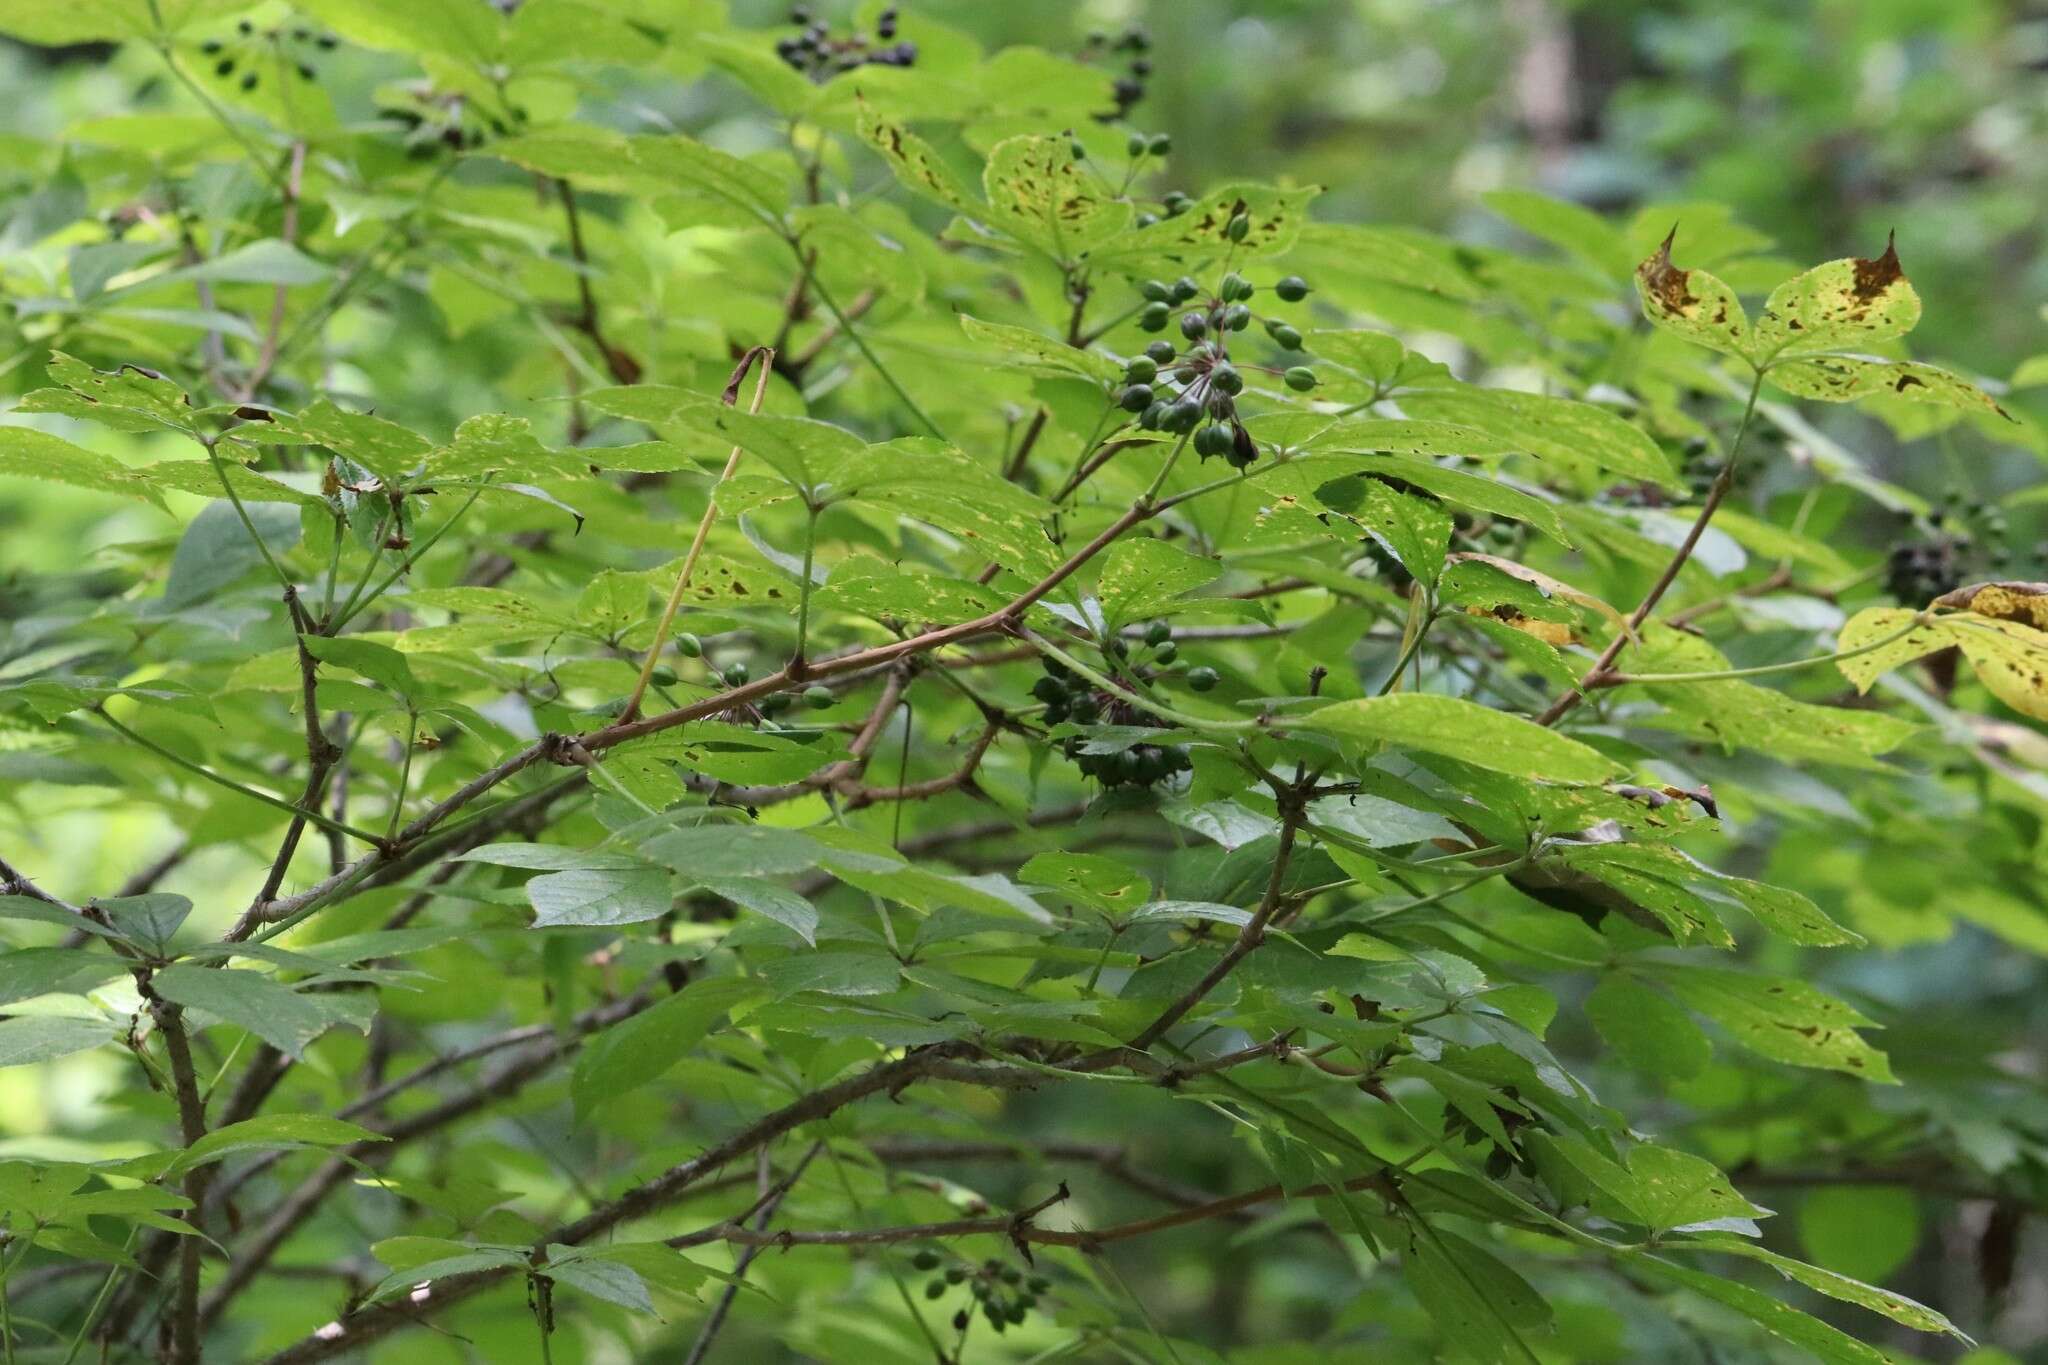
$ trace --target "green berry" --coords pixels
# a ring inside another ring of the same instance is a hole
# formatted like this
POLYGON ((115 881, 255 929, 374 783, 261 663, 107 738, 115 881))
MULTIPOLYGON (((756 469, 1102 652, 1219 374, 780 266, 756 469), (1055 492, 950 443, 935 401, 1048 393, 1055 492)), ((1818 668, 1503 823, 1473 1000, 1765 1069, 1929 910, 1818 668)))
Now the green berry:
POLYGON ((1177 355, 1176 350, 1170 342, 1162 340, 1149 344, 1145 351, 1146 356, 1154 361, 1155 365, 1163 367, 1172 363, 1177 355))
POLYGON ((1154 658, 1157 663, 1163 665, 1171 664, 1177 658, 1177 645, 1170 639, 1155 645, 1154 658))
POLYGON ((831 707, 837 699, 830 688, 820 685, 813 685, 803 691, 802 698, 807 706, 815 710, 822 710, 831 707))
POLYGON ((1245 213, 1240 212, 1232 216, 1226 226, 1226 235, 1231 242, 1243 242, 1248 235, 1251 226, 1249 218, 1245 213))
POLYGON ((1193 207, 1194 202, 1192 198, 1179 191, 1173 191, 1166 195, 1163 202, 1168 216, 1178 216, 1186 212, 1193 207))
POLYGON ((1147 154, 1149 146, 1149 139, 1143 134, 1134 132, 1127 138, 1127 154, 1133 158, 1141 158, 1147 154))
POLYGON ((1138 424, 1142 430, 1159 430, 1163 428, 1170 405, 1164 400, 1156 399, 1139 415, 1138 424))
POLYGON ((1287 350, 1300 350, 1304 343, 1301 333, 1290 325, 1275 321, 1269 321, 1266 325, 1269 335, 1276 344, 1287 350))
POLYGON ((1192 399, 1183 398, 1170 405, 1164 424, 1164 429, 1179 434, 1194 431, 1201 418, 1202 409, 1200 403, 1192 399))
POLYGON ((1248 307, 1241 303, 1230 305, 1224 312, 1223 325, 1229 330, 1242 332, 1249 324, 1252 316, 1248 307))
POLYGON ((736 662, 726 667, 723 673, 723 679, 729 686, 736 687, 744 685, 749 679, 750 673, 748 665, 744 662, 736 662))
POLYGON ((1297 302, 1305 298, 1310 291, 1310 287, 1304 279, 1296 275, 1290 275, 1277 282, 1274 286, 1275 293, 1283 300, 1289 302, 1297 302))
POLYGON ((1288 387, 1299 392, 1308 392, 1316 387, 1317 379, 1313 370, 1304 366, 1296 366, 1286 370, 1283 377, 1288 387))
POLYGON ((1156 647, 1169 641, 1171 637, 1171 628, 1165 621, 1154 621, 1148 625, 1144 637, 1147 643, 1156 647))
POLYGON ((1169 302, 1172 295, 1171 287, 1162 281, 1156 280, 1146 280, 1140 284, 1139 291, 1143 298, 1149 301, 1169 302))
POLYGON ((960 1284, 966 1278, 967 1272, 964 1266, 952 1265, 945 1270, 944 1277, 948 1284, 960 1284))
POLYGON ((1027 1282, 1027 1288, 1034 1294, 1043 1294, 1049 1291, 1052 1283, 1050 1279, 1041 1275, 1033 1275, 1027 1282))
POLYGON ((1216 686, 1219 680, 1219 676, 1215 669, 1205 666, 1192 668, 1188 673, 1186 679, 1189 687, 1196 692, 1208 692, 1216 686))
POLYGON ((1150 332, 1161 331, 1166 327, 1170 318, 1170 309, 1165 302, 1153 302, 1146 305, 1140 312, 1137 323, 1141 329, 1150 332))
POLYGON ((1197 296, 1200 292, 1200 285, 1190 277, 1182 276, 1174 282, 1173 287, 1174 302, 1184 302, 1197 296))
POLYGON ((650 672, 650 682, 658 686, 672 686, 679 680, 673 670, 665 667, 657 667, 650 672))
POLYGON ((675 647, 678 653, 685 657, 696 658, 702 656, 703 648, 701 642, 694 634, 683 633, 675 636, 675 647))
POLYGON ((1148 383, 1134 383, 1123 389, 1118 400, 1120 405, 1124 410, 1136 413, 1144 411, 1154 400, 1154 391, 1148 383))
POLYGON ((1150 227, 1160 221, 1159 215, 1149 212, 1141 212, 1134 217, 1134 226, 1141 228, 1150 227))
POLYGON ((917 1269, 923 1271, 933 1270, 939 1266, 941 1258, 937 1252, 928 1248, 919 1250, 913 1257, 913 1266, 917 1269))
POLYGON ((1251 297, 1253 287, 1243 276, 1235 272, 1229 272, 1223 279, 1219 288, 1219 296, 1228 303, 1251 297))
POLYGON ((1152 136, 1149 140, 1147 147, 1148 153, 1154 157, 1163 157, 1169 154, 1171 150, 1171 139, 1168 134, 1160 133, 1152 136))
POLYGON ((1200 312, 1190 312, 1182 315, 1180 322, 1180 329, 1183 335, 1191 340, 1198 339, 1206 335, 1208 328, 1207 318, 1200 312))
POLYGON ((779 715, 787 711, 793 703, 793 699, 787 693, 776 693, 763 698, 758 705, 763 715, 772 716, 779 715))
POLYGON ((934 1279, 927 1283, 924 1292, 927 1299, 934 1300, 941 1298, 947 1290, 947 1286, 943 1279, 934 1279))
POLYGON ((1158 364, 1148 356, 1141 355, 1130 360, 1126 367, 1126 376, 1131 383, 1148 384, 1156 378, 1158 371, 1158 364))
POLYGON ((1210 372, 1210 385, 1217 391, 1225 394, 1234 395, 1241 393, 1244 387, 1244 381, 1241 374, 1232 366, 1226 363, 1215 366, 1210 372))

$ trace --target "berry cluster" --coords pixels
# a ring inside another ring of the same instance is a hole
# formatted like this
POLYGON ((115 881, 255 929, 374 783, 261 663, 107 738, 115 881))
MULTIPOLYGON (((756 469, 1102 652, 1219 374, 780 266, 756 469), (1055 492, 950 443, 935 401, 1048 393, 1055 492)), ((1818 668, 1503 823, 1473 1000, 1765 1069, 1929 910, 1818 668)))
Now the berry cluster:
POLYGON ((1921 606, 1975 578, 1998 574, 2009 568, 2014 556, 2011 529, 2003 511, 1994 504, 1972 500, 1960 490, 1950 490, 1937 508, 1916 522, 1914 538, 1897 543, 1886 564, 1886 589, 1902 603, 1921 606))
MULTIPOLYGON (((1044 716, 1049 725, 1070 722, 1080 725, 1103 724, 1157 728, 1157 722, 1112 693, 1100 691, 1053 659, 1044 661, 1045 675, 1035 682, 1031 694, 1046 705, 1044 716)), ((1108 789, 1120 786, 1151 787, 1193 767, 1184 747, 1137 743, 1114 753, 1085 753, 1082 739, 1071 736, 1061 749, 1085 776, 1095 779, 1108 789)), ((1163 667, 1173 664, 1178 650, 1163 623, 1155 623, 1146 638, 1152 662, 1163 667)), ((1213 669, 1192 669, 1188 681, 1196 690, 1205 691, 1216 684, 1213 669)), ((1111 649, 1121 655, 1130 652, 1122 640, 1115 640, 1111 649)))
POLYGON ((282 66, 288 65, 303 80, 310 81, 316 78, 316 70, 304 51, 309 46, 322 51, 333 50, 338 44, 338 37, 300 25, 288 30, 273 28, 259 34, 251 21, 244 19, 237 23, 237 36, 232 39, 210 39, 200 43, 200 51, 213 60, 213 74, 223 80, 232 80, 240 70, 239 88, 246 93, 255 90, 261 82, 259 64, 266 54, 260 45, 267 44, 282 66))
POLYGON ((824 21, 814 19, 809 6, 799 5, 790 10, 789 21, 801 30, 798 34, 778 40, 776 54, 792 68, 820 84, 843 72, 864 66, 913 67, 919 52, 916 42, 896 39, 899 19, 896 8, 885 9, 877 18, 874 37, 858 31, 836 38, 824 21))
MULTIPOLYGON (((1236 272, 1226 273, 1214 295, 1180 315, 1179 330, 1188 343, 1183 350, 1162 339, 1128 362, 1118 403, 1138 417, 1139 428, 1192 436, 1193 448, 1202 459, 1220 455, 1241 470, 1257 459, 1258 448, 1236 413, 1236 399, 1246 385, 1242 374, 1229 357, 1229 333, 1244 331, 1255 318, 1247 302, 1257 287, 1236 272)), ((1146 280, 1138 287, 1145 301, 1137 316, 1141 330, 1164 331, 1175 306, 1197 302, 1202 292, 1195 280, 1184 276, 1176 281, 1146 280)), ((1297 330, 1280 319, 1264 319, 1262 324, 1275 344, 1288 351, 1299 350, 1303 339, 1297 330)), ((1289 388, 1302 393, 1313 390, 1317 382, 1313 369, 1298 365, 1279 370, 1257 367, 1279 375, 1289 388)), ((1273 287, 1283 301, 1299 302, 1310 290, 1300 277, 1288 276, 1273 287)), ((1231 222, 1232 237, 1241 240, 1247 219, 1240 213, 1231 222)))
POLYGON ((1134 26, 1125 30, 1113 39, 1104 32, 1090 32, 1086 41, 1084 59, 1091 59, 1103 54, 1129 55, 1127 74, 1118 77, 1112 86, 1116 105, 1114 112, 1100 116, 1106 122, 1124 118, 1146 95, 1146 82, 1153 70, 1148 54, 1152 45, 1149 35, 1143 28, 1134 26))
MULTIPOLYGON (((991 1258, 974 1267, 956 1261, 928 1279, 924 1291, 926 1299, 938 1300, 952 1289, 965 1283, 990 1326, 999 1334, 1010 1326, 1024 1323, 1041 1296, 1050 1290, 1052 1281, 1041 1275, 1026 1276, 1020 1271, 991 1258)), ((914 1268, 925 1272, 938 1271, 945 1258, 937 1250, 923 1249, 913 1257, 914 1268)), ((965 1331, 973 1319, 971 1310, 963 1306, 955 1315, 952 1323, 956 1331, 965 1331)))
MULTIPOLYGON (((1536 1174, 1534 1163, 1518 1145, 1503 1146, 1476 1121, 1454 1108, 1447 1107, 1443 1128, 1447 1137, 1468 1145, 1478 1143, 1490 1148, 1484 1169, 1490 1179, 1501 1180, 1517 1169, 1533 1178, 1536 1174)), ((1512 1108, 1493 1105, 1492 1109, 1501 1131, 1508 1136, 1510 1144, 1518 1144, 1517 1129, 1531 1125, 1534 1121, 1512 1108)), ((1502 1093, 1511 1101, 1517 1098, 1515 1088, 1509 1087, 1502 1093)))

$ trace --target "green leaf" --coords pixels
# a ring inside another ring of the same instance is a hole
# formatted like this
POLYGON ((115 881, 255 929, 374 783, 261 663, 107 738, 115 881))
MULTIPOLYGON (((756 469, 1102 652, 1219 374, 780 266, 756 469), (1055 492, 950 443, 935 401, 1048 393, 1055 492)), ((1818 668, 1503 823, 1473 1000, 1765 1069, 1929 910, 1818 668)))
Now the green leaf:
POLYGON ((1098 855, 1049 852, 1033 856, 1016 874, 1023 883, 1045 887, 1069 898, 1118 916, 1129 914, 1147 901, 1152 890, 1149 880, 1117 860, 1098 855))
POLYGON ((618 1306, 653 1315, 655 1310, 646 1284, 632 1268, 619 1262, 592 1255, 573 1255, 575 1249, 562 1246, 549 1248, 550 1261, 542 1271, 549 1279, 618 1306), (565 1254, 557 1259, 557 1250, 565 1254))
POLYGON ((1710 1161, 1675 1149, 1639 1143, 1629 1149, 1625 1168, 1577 1137, 1547 1133, 1546 1142, 1614 1205, 1609 1211, 1660 1233, 1767 1216, 1769 1211, 1755 1206, 1734 1190, 1727 1176, 1710 1161))
POLYGON ((0 476, 12 476, 65 484, 95 492, 111 493, 164 507, 162 497, 144 476, 113 458, 92 452, 33 428, 0 424, 0 476))
POLYGON ((1471 427, 1513 448, 1569 468, 1590 466, 1623 478, 1674 487, 1676 482, 1670 463, 1650 438, 1627 420, 1591 403, 1511 390, 1462 387, 1407 393, 1397 401, 1407 416, 1471 427))
POLYGON ((251 1032, 290 1057, 298 1058, 312 1041, 331 1026, 349 1021, 351 1017, 321 1003, 319 998, 302 994, 259 972, 231 968, 217 969, 178 963, 155 972, 151 986, 166 999, 251 1032))
POLYGON ((1159 614, 1188 592, 1216 579, 1223 567, 1214 560, 1191 554, 1163 540, 1143 538, 1119 541, 1104 554, 1096 595, 1112 628, 1159 614))
MULTIPOLYGON (((264 556, 231 502, 220 500, 210 503, 189 524, 174 555, 163 598, 166 606, 178 609, 194 606, 264 565, 264 556)), ((270 502, 245 507, 249 520, 273 556, 280 557, 298 543, 302 523, 296 507, 270 502)))
POLYGON ((1896 1365, 1890 1356, 1769 1295, 1736 1282, 1674 1264, 1659 1257, 1639 1252, 1627 1253, 1626 1264, 1635 1271, 1653 1279, 1682 1288, 1741 1313, 1773 1335, 1811 1353, 1827 1365, 1896 1365))
POLYGON ((421 688, 404 654, 388 646, 358 637, 335 637, 301 634, 300 639, 309 653, 318 660, 356 673, 390 690, 402 698, 411 698, 420 694, 421 688))
POLYGON ((1516 1361, 1534 1365, 1538 1359, 1521 1337, 1514 1316, 1533 1317, 1530 1305, 1543 1306, 1543 1300, 1519 1277, 1491 1255, 1460 1239, 1456 1244, 1443 1232, 1432 1230, 1411 1234, 1403 1257, 1407 1283, 1421 1307, 1458 1353, 1483 1362, 1516 1361))
POLYGON ((825 849, 802 832, 762 825, 736 826, 720 824, 670 830, 647 839, 640 845, 647 856, 661 862, 685 878, 700 880, 715 877, 745 877, 809 871, 816 866, 825 849))
POLYGON ((214 1129, 184 1149, 167 1173, 174 1174, 245 1152, 327 1148, 387 1140, 384 1136, 342 1120, 323 1115, 304 1113, 269 1114, 214 1129))
POLYGON ((1900 1186, 1813 1188, 1802 1197, 1797 1216, 1800 1239, 1809 1257, 1832 1272, 1876 1283, 1890 1276, 1908 1262, 1922 1237, 1919 1198, 1913 1190, 1900 1186))
POLYGON ((118 1031, 112 1021, 53 1016, 17 1016, 0 1021, 0 1068, 43 1063, 76 1052, 93 1048, 112 1041, 118 1031))
POLYGON ((984 321, 961 312, 959 319, 963 331, 974 341, 1007 355, 1012 365, 1027 372, 1055 377, 1074 377, 1108 386, 1118 384, 1124 371, 1116 362, 1099 352, 1066 345, 1063 341, 1026 328, 984 321))
MULTIPOLYGON (((1864 1307, 1917 1331, 1946 1333, 1968 1344, 1974 1344, 1944 1315, 1909 1298, 1828 1269, 1804 1263, 1755 1244, 1717 1235, 1694 1240, 1666 1244, 1671 1252, 1701 1250, 1736 1255, 1772 1266, 1788 1279, 1835 1299, 1864 1307)), ((1868 1187, 1857 1189, 1842 1187, 1820 1192, 1843 1204, 1886 1192, 1868 1187)), ((1894 1235, 1888 1243, 1895 1247, 1900 1239, 1894 1235)))
POLYGON ((1226 185, 1202 196, 1184 212, 1150 225, 1127 230, 1094 248, 1088 258, 1097 265, 1135 271, 1222 254, 1239 261, 1286 252, 1302 235, 1309 203, 1321 193, 1320 185, 1288 189, 1252 183, 1226 185), (1242 239, 1234 239, 1228 231, 1231 221, 1241 214, 1248 225, 1242 239))
POLYGON ((814 946, 819 916, 816 907, 801 896, 775 884, 746 877, 707 877, 702 882, 703 889, 785 926, 814 946))
POLYGON ((1884 1054, 1870 1047, 1855 1030, 1872 1023, 1850 1006, 1799 980, 1752 975, 1723 969, 1645 964, 1642 970, 1663 985, 1683 1003, 1720 1024, 1742 1045, 1765 1057, 1787 1064, 1835 1070, 1876 1082, 1897 1084, 1884 1054))
POLYGON ((543 874, 528 881, 524 890, 535 912, 533 927, 592 926, 617 926, 658 918, 673 909, 675 891, 672 876, 664 868, 644 864, 627 867, 578 867, 543 874))
POLYGON ((1712 1043, 1688 1015, 1665 996, 1623 975, 1611 973, 1604 975, 1583 1003, 1586 1014, 1604 1041, 1626 1065, 1651 1077, 1685 1080, 1698 1075, 1712 1057, 1712 1043))
POLYGON ((49 994, 83 994, 126 971, 120 959, 79 949, 48 947, 0 953, 0 1007, 49 994))
POLYGON ((765 994, 760 984, 734 976, 694 980, 674 994, 592 1036, 576 1056, 571 1085, 572 1100, 579 1119, 588 1118, 601 1103, 609 1103, 654 1080, 691 1052, 732 1010, 765 994))
POLYGON ((386 488, 398 487, 433 447, 427 439, 397 424, 372 415, 347 411, 322 398, 292 417, 283 417, 264 428, 264 439, 303 442, 322 446, 371 471, 386 488))
POLYGON ((1288 720, 1289 727, 1362 743, 1383 742, 1402 748, 1440 754, 1514 776, 1557 782, 1592 783, 1608 780, 1622 773, 1620 766, 1591 748, 1523 718, 1457 698, 1427 694, 1408 693, 1336 703, 1288 720))

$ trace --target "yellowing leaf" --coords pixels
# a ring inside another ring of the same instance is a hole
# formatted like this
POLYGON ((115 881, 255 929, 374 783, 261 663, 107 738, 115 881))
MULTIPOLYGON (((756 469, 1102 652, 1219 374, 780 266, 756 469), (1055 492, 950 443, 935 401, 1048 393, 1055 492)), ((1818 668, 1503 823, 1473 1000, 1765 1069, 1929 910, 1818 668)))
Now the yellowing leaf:
POLYGON ((1751 340, 1747 315, 1732 288, 1704 270, 1679 270, 1672 262, 1671 249, 1676 233, 1676 227, 1653 255, 1636 267, 1635 280, 1646 316, 1655 324, 1691 342, 1746 359, 1750 352, 1751 340))

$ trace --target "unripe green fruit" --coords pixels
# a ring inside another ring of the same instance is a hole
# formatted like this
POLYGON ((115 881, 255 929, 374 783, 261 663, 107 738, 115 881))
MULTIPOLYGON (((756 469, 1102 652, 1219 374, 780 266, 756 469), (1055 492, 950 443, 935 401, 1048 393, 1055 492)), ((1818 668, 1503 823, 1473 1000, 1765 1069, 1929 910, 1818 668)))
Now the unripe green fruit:
POLYGON ((1210 384, 1217 391, 1225 394, 1234 395, 1241 393, 1244 387, 1244 381, 1241 374, 1232 366, 1226 363, 1215 366, 1210 372, 1210 384))
POLYGON ((1155 302, 1146 305, 1141 311, 1138 318, 1138 324, 1141 329, 1150 332, 1162 331, 1167 325, 1170 317, 1170 310, 1167 304, 1160 302, 1155 302))
POLYGON ((1251 312, 1245 304, 1232 304, 1224 313, 1224 326, 1231 331, 1243 331, 1251 320, 1251 312))
POLYGON ((1310 291, 1310 286, 1300 276, 1290 275, 1277 282, 1274 287, 1275 293, 1284 301, 1297 302, 1305 298, 1310 291))
POLYGON ((1172 292, 1170 286, 1160 280, 1147 280, 1140 283, 1139 290, 1142 297, 1149 301, 1170 301, 1172 292))
POLYGON ((1147 149, 1153 157, 1163 157, 1169 154, 1171 150, 1171 139, 1168 134, 1160 133, 1152 136, 1148 143, 1147 149))
POLYGON ((1155 621, 1149 624, 1145 632, 1145 638, 1148 644, 1155 646, 1163 645, 1171 639, 1171 628, 1165 621, 1155 621))
POLYGON ((1133 357, 1126 365, 1126 374, 1128 380, 1134 383, 1149 383, 1156 378, 1159 365, 1148 356, 1133 357))
POLYGON ((1171 405, 1166 416, 1165 429, 1180 435, 1193 431, 1200 422, 1202 410, 1200 403, 1192 399, 1182 398, 1171 405))
POLYGON ((1149 212, 1141 212, 1134 217, 1134 226, 1141 228, 1152 226, 1160 221, 1159 215, 1149 212))
POLYGON ((960 1284, 966 1278, 967 1272, 964 1267, 958 1265, 948 1266, 943 1276, 948 1284, 960 1284))
POLYGON ((1215 669, 1205 666, 1200 666, 1190 670, 1186 676, 1187 685, 1196 692, 1208 692, 1216 686, 1219 680, 1219 676, 1215 669))
POLYGON ((776 693, 763 698, 758 705, 763 715, 768 716, 780 715, 790 709, 794 699, 785 693, 776 693))
POLYGON ((931 1300, 939 1299, 945 1294, 947 1287, 943 1279, 933 1279, 925 1287, 925 1296, 931 1300))
POLYGON ((1314 389, 1318 381, 1313 370, 1303 366, 1288 368, 1284 375, 1285 382, 1289 388, 1301 392, 1306 392, 1314 389))
POLYGON ((649 679, 652 684, 659 686, 672 686, 678 681, 678 677, 673 670, 665 667, 657 667, 650 672, 649 679))
POLYGON ((928 1271, 937 1268, 941 1259, 938 1253, 930 1249, 921 1249, 913 1256, 913 1265, 917 1270, 928 1271))
POLYGON ((1168 216, 1178 216, 1186 212, 1193 207, 1194 201, 1187 195, 1179 191, 1173 191, 1166 195, 1163 202, 1167 212, 1168 216))
POLYGON ((726 667, 722 674, 724 681, 730 686, 735 687, 742 686, 749 680, 750 672, 748 665, 743 662, 736 662, 726 667))
POLYGON ((1219 287, 1219 296, 1228 303, 1251 297, 1252 285, 1241 275, 1232 271, 1224 277, 1219 287))
POLYGON ((1176 351, 1171 343, 1163 340, 1153 342, 1147 346, 1145 354, 1159 366, 1164 366, 1172 363, 1176 356, 1176 351))
POLYGON ((676 636, 674 641, 677 652, 685 657, 692 658, 701 657, 703 650, 701 642, 694 634, 683 633, 676 636))
POLYGON ((1180 322, 1180 329, 1183 335, 1192 340, 1201 338, 1206 335, 1208 328, 1207 319, 1200 312, 1190 312, 1182 315, 1180 322))
POLYGON ((1171 664, 1177 658, 1177 645, 1169 639, 1155 646, 1154 657, 1156 662, 1162 665, 1171 664))
POLYGON ((836 701, 835 694, 827 687, 820 685, 814 685, 804 690, 802 697, 806 705, 815 711, 830 708, 836 701))
POLYGON ((1267 327, 1268 333, 1274 342, 1285 350, 1300 350, 1304 343, 1301 333, 1290 325, 1278 322, 1268 322, 1267 327))
POLYGON ((1145 383, 1134 383, 1125 388, 1119 396, 1119 404, 1124 410, 1132 412, 1141 412, 1153 402, 1154 394, 1150 385, 1145 383))
POLYGON ((1156 399, 1139 415, 1138 424, 1142 430, 1162 430, 1170 406, 1166 401, 1156 399))
POLYGON ((1176 302, 1184 302, 1197 296, 1201 290, 1198 283, 1190 277, 1182 276, 1175 281, 1173 285, 1174 298, 1176 302))
POLYGON ((1127 154, 1133 158, 1139 158, 1146 155, 1149 147, 1149 140, 1143 133, 1131 133, 1127 140, 1127 154))
POLYGON ((1226 236, 1233 242, 1243 242, 1248 235, 1250 228, 1250 221, 1247 215, 1241 212, 1234 215, 1228 222, 1226 226, 1226 236))

